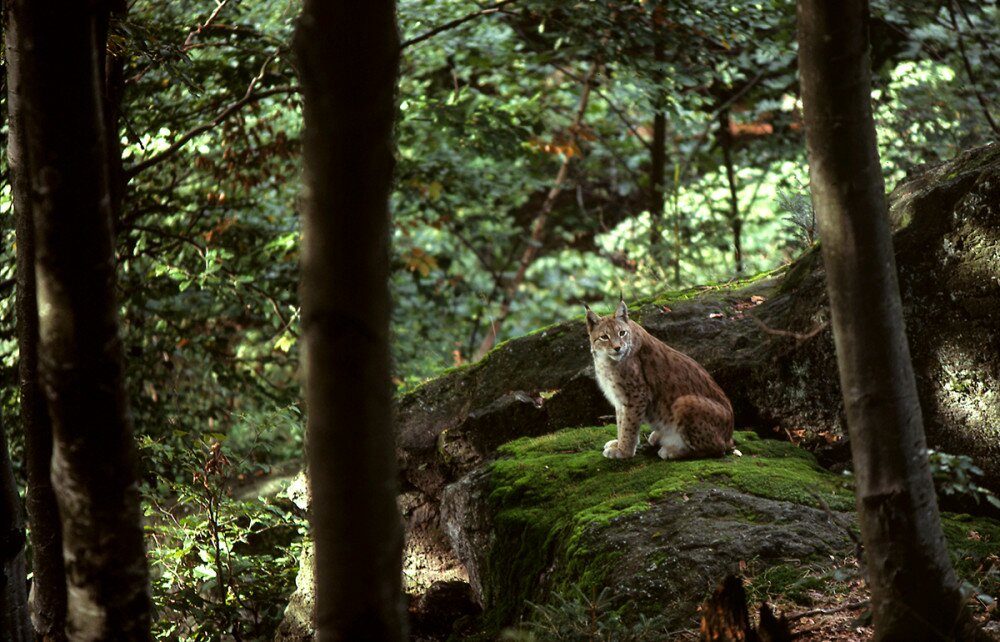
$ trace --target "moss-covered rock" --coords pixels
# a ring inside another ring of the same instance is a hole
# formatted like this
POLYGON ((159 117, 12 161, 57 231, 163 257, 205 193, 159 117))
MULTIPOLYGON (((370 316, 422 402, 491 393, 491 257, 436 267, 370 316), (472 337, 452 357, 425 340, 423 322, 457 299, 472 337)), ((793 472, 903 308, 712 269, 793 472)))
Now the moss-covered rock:
MULTIPOLYGON (((902 298, 929 444, 938 450, 971 455, 986 472, 985 485, 1000 492, 1000 290, 1000 147, 989 146, 964 153, 953 161, 920 170, 897 188, 890 198, 902 298)), ((732 399, 738 425, 764 434, 793 435, 815 446, 823 463, 846 462, 850 455, 844 439, 845 427, 821 259, 815 248, 787 267, 740 282, 695 288, 636 303, 633 316, 653 334, 704 364, 732 399)), ((595 385, 583 319, 569 311, 570 319, 500 345, 483 361, 437 378, 399 400, 397 452, 405 488, 419 490, 433 503, 442 489, 494 454, 497 445, 511 438, 600 423, 613 412, 595 385)), ((611 306, 618 293, 608 293, 611 306)))
POLYGON ((601 456, 601 446, 614 432, 614 427, 569 429, 537 438, 518 440, 500 447, 500 457, 445 490, 441 512, 452 542, 469 571, 471 583, 486 608, 487 624, 495 628, 513 622, 527 600, 544 601, 553 591, 564 592, 575 586, 587 593, 610 586, 616 595, 630 602, 632 614, 667 615, 671 624, 687 626, 704 594, 726 573, 737 571, 741 562, 776 563, 784 559, 805 560, 844 551, 851 545, 843 527, 833 523, 821 503, 838 512, 853 508, 853 496, 847 479, 820 468, 810 454, 785 442, 764 440, 750 432, 738 432, 734 438, 742 455, 709 460, 661 461, 650 449, 631 460, 608 460, 601 456))

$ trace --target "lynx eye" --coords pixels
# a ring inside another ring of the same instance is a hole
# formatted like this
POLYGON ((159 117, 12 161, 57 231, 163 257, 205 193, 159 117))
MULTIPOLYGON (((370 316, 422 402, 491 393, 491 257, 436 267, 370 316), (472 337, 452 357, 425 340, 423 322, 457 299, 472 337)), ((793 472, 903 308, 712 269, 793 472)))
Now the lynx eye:
POLYGON ((621 337, 625 337, 627 335, 627 331, 623 330, 622 329, 619 333, 620 338, 621 337))
POLYGON ((599 336, 599 340, 603 341, 607 341, 609 340, 609 336, 606 334, 599 336))

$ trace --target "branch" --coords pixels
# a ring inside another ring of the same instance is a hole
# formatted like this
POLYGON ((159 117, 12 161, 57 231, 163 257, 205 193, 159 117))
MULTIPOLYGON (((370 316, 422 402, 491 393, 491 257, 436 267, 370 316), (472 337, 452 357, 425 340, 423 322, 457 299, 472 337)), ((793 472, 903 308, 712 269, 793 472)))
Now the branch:
POLYGON ((228 2, 228 0, 216 0, 216 8, 209 16, 206 21, 188 34, 182 47, 182 51, 186 51, 190 48, 192 40, 213 22, 228 2))
POLYGON ((948 9, 951 25, 956 34, 959 52, 973 92, 989 125, 995 134, 1000 134, 1000 128, 993 118, 990 112, 989 106, 979 87, 966 51, 962 34, 957 22, 954 10, 953 1, 949 0, 948 5, 948 9))
MULTIPOLYGON (((590 89, 599 96, 626 127, 647 150, 651 152, 652 148, 651 143, 647 141, 627 118, 623 111, 605 94, 598 88, 598 87, 594 86, 590 89)), ((552 63, 552 66, 559 71, 574 80, 581 83, 585 82, 584 78, 573 72, 556 64, 552 63)))
POLYGON ((799 333, 790 331, 771 328, 765 324, 753 314, 747 311, 746 316, 752 320, 757 325, 766 333, 776 336, 785 336, 793 338, 800 342, 810 339, 822 331, 827 328, 828 324, 824 322, 816 325, 806 333, 799 333))
POLYGON ((870 606, 870 600, 865 599, 857 601, 845 603, 836 607, 824 608, 818 608, 794 613, 784 616, 790 621, 796 620, 817 615, 828 615, 849 610, 856 610, 870 606))
POLYGON ((959 10, 970 29, 969 33, 971 33, 976 40, 985 51, 988 57, 992 60, 995 65, 1000 66, 1000 61, 994 53, 992 48, 986 40, 982 36, 979 30, 970 17, 960 0, 955 0, 955 4, 959 10))
MULTIPOLYGON (((300 89, 296 84, 268 89, 257 93, 249 93, 225 109, 209 122, 196 127, 184 133, 163 151, 126 169, 125 174, 127 181, 143 171, 163 161, 177 153, 185 144, 195 137, 212 129, 247 105, 272 95, 298 93, 300 89)), ((251 84, 250 90, 252 91, 253 85, 259 79, 258 75, 251 84)))
POLYGON ((499 12, 505 6, 518 0, 501 0, 494 5, 471 13, 461 18, 450 21, 432 29, 425 33, 402 42, 400 45, 400 50, 404 49, 429 39, 443 32, 454 28, 482 16, 499 12))
MULTIPOLYGON (((501 325, 509 314, 511 304, 524 280, 528 268, 536 258, 544 235, 548 216, 552 210, 568 175, 572 154, 565 154, 558 173, 550 190, 531 226, 531 234, 519 260, 518 269, 511 281, 507 284, 497 316, 491 323, 486 336, 473 356, 474 361, 481 360, 494 345, 501 325)), ((572 137, 572 145, 576 143, 588 104, 593 82, 599 66, 594 62, 584 80, 575 119, 569 129, 572 137)))

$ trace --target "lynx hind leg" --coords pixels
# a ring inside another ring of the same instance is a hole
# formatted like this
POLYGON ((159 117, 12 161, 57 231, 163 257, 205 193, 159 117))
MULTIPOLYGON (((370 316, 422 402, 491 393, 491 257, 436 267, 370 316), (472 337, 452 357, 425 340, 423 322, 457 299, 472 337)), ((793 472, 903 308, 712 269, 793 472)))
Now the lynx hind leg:
POLYGON ((698 395, 685 395, 675 400, 671 409, 680 435, 688 448, 687 456, 698 457, 716 457, 724 455, 732 446, 733 419, 731 411, 720 403, 698 395))
POLYGON ((650 437, 650 443, 654 446, 659 446, 658 455, 661 459, 667 460, 680 459, 687 457, 690 453, 690 448, 681 434, 676 425, 670 424, 660 426, 650 437), (655 442, 652 436, 656 437, 655 442))

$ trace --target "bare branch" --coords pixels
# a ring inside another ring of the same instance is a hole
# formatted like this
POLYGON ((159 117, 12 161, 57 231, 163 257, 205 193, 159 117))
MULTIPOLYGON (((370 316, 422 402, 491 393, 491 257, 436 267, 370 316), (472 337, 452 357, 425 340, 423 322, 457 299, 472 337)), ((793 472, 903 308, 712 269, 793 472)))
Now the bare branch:
POLYGON ((953 29, 956 35, 960 56, 969 79, 972 90, 981 108, 982 112, 990 127, 995 134, 1000 134, 1000 127, 992 116, 988 102, 981 92, 978 82, 966 51, 962 32, 958 25, 954 9, 953 2, 949 1, 947 7, 952 29, 953 29))
POLYGON ((259 100, 274 95, 300 93, 300 88, 296 85, 292 85, 276 87, 256 93, 251 93, 255 83, 259 80, 259 76, 252 79, 248 94, 225 109, 209 122, 198 126, 184 133, 163 151, 135 164, 125 170, 126 179, 130 179, 145 170, 163 161, 177 153, 185 144, 195 137, 214 128, 244 107, 259 100))
POLYGON ((790 621, 796 620, 817 615, 828 615, 850 610, 856 610, 868 607, 870 606, 870 600, 851 601, 835 607, 823 608, 818 608, 794 613, 784 616, 790 621))
POLYGON ((187 51, 191 46, 193 39, 197 36, 213 22, 228 2, 228 0, 216 0, 216 7, 203 24, 199 25, 196 29, 190 32, 186 38, 183 46, 182 47, 182 51, 187 51))
POLYGON ((502 0, 489 7, 471 13, 463 17, 450 21, 432 29, 420 35, 402 42, 400 45, 401 50, 429 39, 445 31, 452 29, 484 15, 488 15, 499 12, 505 6, 515 2, 518 0, 502 0))
POLYGON ((753 314, 747 312, 746 316, 752 320, 757 325, 766 333, 776 336, 784 336, 793 338, 800 342, 810 339, 828 327, 828 323, 821 323, 816 325, 807 332, 801 333, 778 329, 771 328, 765 324, 753 314))

